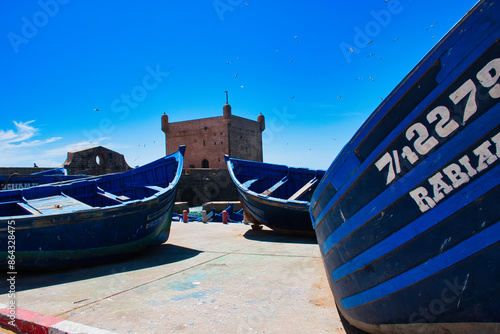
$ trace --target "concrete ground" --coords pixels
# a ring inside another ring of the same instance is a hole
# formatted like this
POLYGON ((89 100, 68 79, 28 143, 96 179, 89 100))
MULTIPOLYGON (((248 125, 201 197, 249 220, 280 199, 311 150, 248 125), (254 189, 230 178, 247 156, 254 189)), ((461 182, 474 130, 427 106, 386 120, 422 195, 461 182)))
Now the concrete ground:
MULTIPOLYGON (((336 309, 324 270, 318 246, 315 239, 286 236, 265 228, 260 231, 253 231, 249 225, 212 223, 208 224, 173 222, 170 239, 163 245, 149 248, 136 256, 117 262, 85 268, 41 273, 19 274, 16 278, 16 295, 18 308, 118 333, 168 333, 180 331, 187 333, 360 333, 351 328, 344 329, 336 309)), ((9 304, 7 293, 0 296, 0 303, 9 304)))

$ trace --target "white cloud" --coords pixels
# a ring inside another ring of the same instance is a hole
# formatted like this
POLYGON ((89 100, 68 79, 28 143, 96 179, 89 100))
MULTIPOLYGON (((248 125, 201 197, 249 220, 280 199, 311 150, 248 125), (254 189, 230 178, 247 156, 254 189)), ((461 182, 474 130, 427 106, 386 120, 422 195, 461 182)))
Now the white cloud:
POLYGON ((26 122, 18 122, 14 121, 15 129, 4 130, 0 130, 0 149, 6 149, 16 147, 20 145, 30 145, 31 142, 25 142, 38 134, 39 131, 40 130, 30 125, 34 120, 26 122))
POLYGON ((14 125, 13 129, 0 130, 0 150, 1 154, 0 163, 1 166, 28 166, 32 164, 36 157, 40 157, 43 153, 43 147, 48 144, 61 140, 63 137, 53 137, 45 139, 34 139, 35 137, 40 135, 40 129, 33 126, 34 120, 23 122, 13 121, 14 125))

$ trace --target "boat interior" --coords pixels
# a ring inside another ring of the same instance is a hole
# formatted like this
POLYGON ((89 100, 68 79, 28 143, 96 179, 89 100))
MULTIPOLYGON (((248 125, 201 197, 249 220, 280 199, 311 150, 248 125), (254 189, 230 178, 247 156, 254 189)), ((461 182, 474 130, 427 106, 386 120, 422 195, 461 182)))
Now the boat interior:
POLYGON ((298 168, 281 165, 275 165, 264 163, 244 161, 240 161, 236 159, 231 159, 234 174, 242 186, 256 193, 271 197, 288 200, 310 201, 312 194, 325 172, 318 170, 312 170, 305 168, 298 168))
POLYGON ((174 157, 172 161, 165 161, 161 163, 152 163, 124 173, 111 174, 98 177, 90 177, 86 179, 57 183, 22 189, 0 191, 0 216, 5 217, 29 215, 59 214, 94 208, 100 208, 123 204, 131 201, 144 199, 162 191, 174 180, 178 164, 174 157))

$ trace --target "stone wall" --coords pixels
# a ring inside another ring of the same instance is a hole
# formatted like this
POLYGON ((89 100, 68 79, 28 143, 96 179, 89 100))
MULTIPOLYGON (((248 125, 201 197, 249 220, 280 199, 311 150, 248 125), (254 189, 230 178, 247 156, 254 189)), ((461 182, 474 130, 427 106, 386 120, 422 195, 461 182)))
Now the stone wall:
MULTIPOLYGON (((79 175, 83 174, 88 175, 99 175, 122 172, 132 169, 126 162, 123 155, 101 146, 97 146, 71 152, 68 152, 66 161, 61 166, 66 168, 68 175, 79 175)), ((10 176, 14 173, 17 173, 21 175, 27 175, 52 169, 56 167, 0 167, 0 175, 10 176)))
POLYGON ((238 201, 238 194, 236 189, 227 169, 204 169, 200 168, 192 169, 187 168, 183 170, 179 183, 176 198, 176 202, 188 202, 190 207, 202 205, 204 203, 214 201, 238 201))
POLYGON ((123 155, 101 146, 97 146, 77 151, 68 152, 67 158, 63 165, 67 170, 69 175, 76 175, 80 174, 93 175, 100 175, 112 173, 123 172, 132 169, 126 162, 123 155))
POLYGON ((230 124, 229 125, 229 154, 231 158, 243 159, 263 162, 263 150, 261 130, 261 125, 257 122, 236 116, 232 115, 230 124))
POLYGON ((168 124, 168 129, 166 133, 166 139, 167 155, 177 151, 180 145, 186 145, 186 150, 184 158, 184 168, 203 168, 203 161, 208 162, 208 168, 225 168, 224 154, 229 153, 228 132, 227 125, 222 120, 222 116, 202 119, 172 123, 168 124))
POLYGON ((223 157, 227 153, 230 157, 256 161, 263 161, 262 132, 265 128, 264 116, 260 114, 256 121, 232 115, 230 105, 226 104, 223 108, 223 116, 169 123, 168 115, 164 114, 161 118, 161 129, 165 133, 166 147, 166 153, 170 154, 176 151, 180 145, 186 145, 186 151, 184 159, 184 168, 227 168, 223 157))

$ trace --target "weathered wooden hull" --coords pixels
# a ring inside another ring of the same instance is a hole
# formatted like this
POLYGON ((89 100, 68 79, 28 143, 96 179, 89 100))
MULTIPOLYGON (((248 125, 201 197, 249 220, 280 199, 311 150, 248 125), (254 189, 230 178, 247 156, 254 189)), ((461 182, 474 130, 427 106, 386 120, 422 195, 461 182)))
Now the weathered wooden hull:
POLYGON ((256 225, 264 225, 274 230, 282 233, 301 234, 308 236, 314 236, 314 232, 308 211, 309 203, 297 204, 280 203, 272 200, 259 198, 258 196, 248 194, 238 190, 240 200, 244 209, 245 217, 252 223, 256 225))
POLYGON ((168 239, 177 186, 182 169, 184 147, 180 147, 179 152, 144 166, 122 173, 106 175, 101 177, 56 185, 48 185, 14 191, 3 191, 0 197, 0 209, 11 212, 9 216, 3 215, 0 222, 0 267, 5 268, 12 264, 16 270, 22 268, 50 268, 64 266, 78 266, 96 263, 130 255, 139 251, 150 245, 163 243, 168 239), (32 214, 22 213, 20 209, 31 210, 32 214), (20 195, 24 200, 20 203, 15 201, 20 195))
POLYGON ((315 180, 319 181, 325 172, 319 171, 258 162, 226 158, 232 180, 236 186, 247 220, 256 225, 265 225, 278 232, 315 236, 308 210, 310 197, 318 182, 313 182, 309 188, 296 199, 289 199, 311 181, 315 180), (269 189, 273 189, 267 196, 266 193, 269 189))
POLYGON ((500 332, 500 210, 496 207, 500 194, 500 69, 500 6, 490 1, 481 1, 466 16, 413 70, 368 119, 334 161, 311 199, 310 212, 331 288, 340 311, 353 325, 372 333, 495 333, 500 332))

